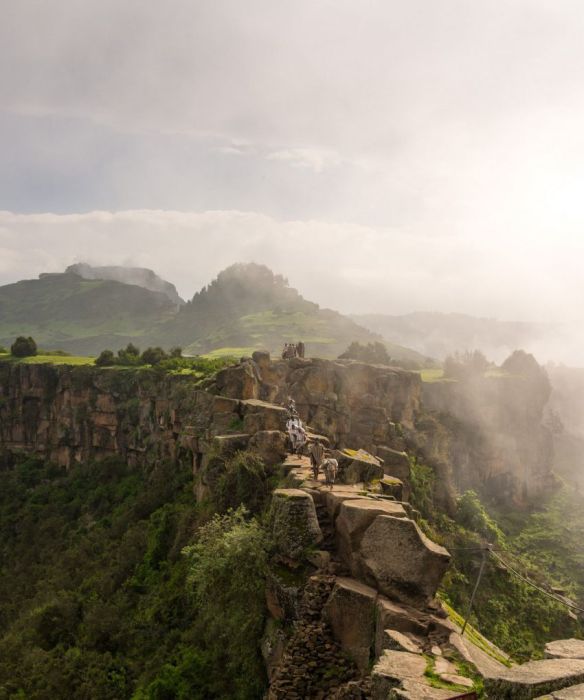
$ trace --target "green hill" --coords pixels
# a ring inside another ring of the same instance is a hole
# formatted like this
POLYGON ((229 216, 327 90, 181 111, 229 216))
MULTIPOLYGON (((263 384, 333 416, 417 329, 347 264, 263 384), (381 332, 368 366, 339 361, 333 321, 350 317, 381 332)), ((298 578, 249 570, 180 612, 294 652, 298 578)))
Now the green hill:
MULTIPOLYGON (((335 358, 353 342, 369 343, 383 340, 380 336, 339 313, 306 300, 280 275, 275 274, 265 266, 251 263, 233 265, 222 272, 187 303, 178 308, 176 302, 166 294, 112 279, 86 279, 70 270, 63 274, 46 274, 37 279, 0 287, 0 345, 10 345, 17 335, 32 335, 41 347, 94 355, 107 348, 116 350, 131 341, 143 348, 150 345, 159 345, 167 349, 178 344, 188 354, 242 355, 260 347, 279 354, 285 342, 304 341, 308 355, 335 358)), ((397 344, 385 343, 392 358, 398 362, 425 366, 428 359, 421 354, 397 344)), ((92 268, 92 275, 103 269, 121 277, 121 268, 92 268)), ((168 284, 157 278, 157 285, 168 284)))
POLYGON ((165 318, 172 316, 176 307, 165 294, 111 280, 86 280, 75 274, 42 274, 39 279, 23 281, 0 288, 0 344, 9 345, 17 335, 33 335, 41 347, 46 347, 80 353, 95 353, 107 345, 121 346, 133 338, 143 336, 145 332, 165 318))
MULTIPOLYGON (((280 275, 276 275, 265 266, 251 263, 234 265, 221 272, 216 279, 198 293, 182 308, 174 319, 162 325, 153 339, 161 343, 170 342, 183 346, 187 352, 194 354, 211 352, 241 354, 252 348, 263 348, 279 354, 285 342, 304 341, 308 355, 329 358, 337 357, 353 341, 368 343, 381 340, 380 336, 366 329, 336 311, 321 308, 316 304, 306 300, 280 275)), ((423 364, 427 361, 421 354, 397 345, 387 344, 391 358, 423 364)))

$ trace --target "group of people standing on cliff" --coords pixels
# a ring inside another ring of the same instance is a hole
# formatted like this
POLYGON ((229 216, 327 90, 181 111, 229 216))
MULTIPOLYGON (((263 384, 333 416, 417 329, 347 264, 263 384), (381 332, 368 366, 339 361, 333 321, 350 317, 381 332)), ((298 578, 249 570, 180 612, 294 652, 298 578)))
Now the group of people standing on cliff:
POLYGON ((304 342, 300 341, 297 343, 285 343, 284 348, 282 354, 282 359, 292 359, 296 357, 303 358, 305 357, 305 347, 304 342))
MULTIPOLYGON (((338 471, 338 461, 331 457, 327 457, 325 448, 320 438, 316 437, 314 441, 309 445, 308 451, 310 458, 312 471, 314 480, 318 481, 319 474, 321 470, 325 477, 325 482, 332 490, 338 471)), ((288 416, 286 425, 293 454, 300 455, 304 452, 305 447, 308 442, 308 436, 300 418, 294 400, 290 398, 288 404, 288 416)))

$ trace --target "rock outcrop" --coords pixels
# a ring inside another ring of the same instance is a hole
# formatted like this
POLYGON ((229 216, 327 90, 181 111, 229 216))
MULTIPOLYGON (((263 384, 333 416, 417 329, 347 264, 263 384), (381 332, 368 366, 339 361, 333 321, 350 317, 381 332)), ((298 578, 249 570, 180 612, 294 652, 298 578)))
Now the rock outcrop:
POLYGON ((299 489, 277 489, 273 494, 270 516, 271 529, 274 542, 282 555, 292 560, 301 558, 307 550, 322 541, 323 536, 319 525, 313 500, 309 494, 299 489))

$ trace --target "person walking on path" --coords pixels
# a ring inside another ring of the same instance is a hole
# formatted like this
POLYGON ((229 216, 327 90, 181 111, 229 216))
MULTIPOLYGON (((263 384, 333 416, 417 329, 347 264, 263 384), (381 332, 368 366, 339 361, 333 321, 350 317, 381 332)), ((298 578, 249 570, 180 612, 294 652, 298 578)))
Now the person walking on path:
POLYGON ((318 476, 321 464, 324 458, 325 452, 324 447, 318 437, 316 440, 311 446, 309 450, 310 460, 314 478, 315 481, 318 480, 318 476))
POLYGON ((338 470, 338 462, 336 459, 328 457, 322 464, 322 467, 325 474, 325 484, 330 487, 332 491, 334 484, 338 470))

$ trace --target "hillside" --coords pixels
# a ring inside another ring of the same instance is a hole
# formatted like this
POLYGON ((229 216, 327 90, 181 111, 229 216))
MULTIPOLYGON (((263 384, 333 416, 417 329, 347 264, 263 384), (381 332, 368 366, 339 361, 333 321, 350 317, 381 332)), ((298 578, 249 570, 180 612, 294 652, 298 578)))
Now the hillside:
MULTIPOLYGON (((107 348, 115 351, 131 341, 143 348, 154 344, 168 349, 179 344, 187 354, 245 355, 260 347, 279 354, 284 343, 303 340, 309 355, 331 358, 337 357, 352 342, 371 343, 383 339, 345 316, 306 300, 279 275, 275 275, 267 267, 254 264, 236 264, 223 271, 207 286, 195 294, 187 304, 183 304, 174 287, 148 270, 137 268, 71 266, 66 273, 42 275, 38 280, 27 280, 0 288, 0 345, 10 345, 17 335, 32 335, 45 349, 60 349, 77 354, 95 355, 107 348)), ((428 360, 421 354, 396 344, 386 343, 390 355, 395 361, 424 366, 428 360)))
POLYGON ((111 280, 85 280, 75 273, 41 275, 39 279, 22 281, 17 283, 0 287, 0 344, 9 345, 17 335, 33 335, 40 346, 80 353, 95 353, 107 345, 112 345, 117 348, 140 336, 153 325, 174 313, 175 306, 165 294, 111 280))
POLYGON ((178 307, 185 303, 178 294, 175 286, 158 276, 152 270, 145 268, 118 266, 103 266, 95 267, 85 263, 80 263, 69 266, 65 272, 76 274, 87 280, 111 280, 138 286, 151 291, 163 293, 178 307))
MULTIPOLYGON (((226 269, 180 310, 176 317, 162 326, 153 338, 158 343, 171 342, 184 346, 188 353, 195 354, 222 351, 238 354, 260 347, 279 354, 284 343, 304 340, 308 354, 328 358, 336 357, 353 341, 367 343, 382 340, 379 336, 337 312, 329 309, 322 309, 316 304, 306 300, 280 275, 275 275, 265 266, 254 264, 237 264, 226 269)), ((390 355, 397 360, 406 360, 424 365, 426 358, 410 349, 394 344, 387 344, 390 355)))

